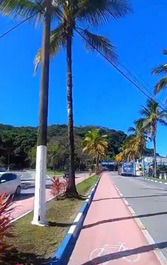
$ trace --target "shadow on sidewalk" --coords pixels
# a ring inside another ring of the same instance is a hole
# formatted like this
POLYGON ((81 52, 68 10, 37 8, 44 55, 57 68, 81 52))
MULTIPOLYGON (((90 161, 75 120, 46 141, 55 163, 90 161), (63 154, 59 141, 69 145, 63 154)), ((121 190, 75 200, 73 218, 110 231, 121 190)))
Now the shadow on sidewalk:
POLYGON ((124 250, 119 252, 111 253, 95 258, 85 263, 81 264, 82 265, 89 265, 96 264, 96 265, 114 260, 124 258, 133 255, 140 254, 152 251, 156 249, 162 249, 167 247, 167 242, 160 242, 160 243, 149 245, 147 245, 139 247, 132 249, 124 250))
POLYGON ((99 221, 91 224, 85 225, 81 228, 83 229, 90 228, 94 226, 96 226, 102 224, 113 222, 123 221, 126 220, 138 218, 142 218, 154 216, 161 215, 165 215, 167 214, 167 210, 166 212, 162 212, 152 213, 144 214, 132 216, 122 217, 111 219, 99 221))
POLYGON ((32 197, 34 197, 34 193, 21 193, 21 194, 15 197, 14 196, 14 201, 20 201, 31 198, 32 197))

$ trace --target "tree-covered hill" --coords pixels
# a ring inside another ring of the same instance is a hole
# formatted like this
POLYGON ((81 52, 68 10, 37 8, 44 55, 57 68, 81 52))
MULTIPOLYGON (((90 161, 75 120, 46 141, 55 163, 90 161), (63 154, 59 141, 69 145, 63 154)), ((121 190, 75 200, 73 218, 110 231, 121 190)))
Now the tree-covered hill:
MULTIPOLYGON (((35 166, 35 159, 37 136, 37 127, 16 127, 9 125, 0 124, 0 166, 3 166, 13 168, 26 168, 35 166)), ((98 126, 85 126, 81 127, 75 127, 75 144, 76 166, 77 169, 84 169, 87 165, 91 159, 86 154, 82 152, 83 144, 83 140, 85 136, 88 131, 94 128, 99 128, 102 134, 106 134, 108 136, 109 146, 109 151, 107 155, 106 159, 112 160, 115 155, 119 153, 119 149, 126 137, 126 135, 124 132, 98 126)), ((48 167, 55 169, 66 169, 68 162, 68 155, 67 132, 67 125, 52 125, 48 127, 48 167)))

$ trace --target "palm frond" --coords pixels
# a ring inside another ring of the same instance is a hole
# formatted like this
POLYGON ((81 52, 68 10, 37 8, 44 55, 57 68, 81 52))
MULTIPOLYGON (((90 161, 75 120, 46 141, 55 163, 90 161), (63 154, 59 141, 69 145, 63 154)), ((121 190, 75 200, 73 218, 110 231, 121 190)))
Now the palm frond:
POLYGON ((143 123, 145 119, 143 118, 139 118, 137 121, 136 119, 134 123, 136 126, 137 130, 139 130, 143 128, 143 123))
POLYGON ((164 119, 166 119, 167 121, 167 110, 163 110, 159 112, 159 118, 164 119))
POLYGON ((128 0, 90 0, 81 0, 79 6, 78 12, 78 16, 82 19, 86 20, 90 23, 94 24, 98 24, 102 22, 106 22, 111 17, 116 18, 121 17, 125 15, 131 11, 130 5, 128 0))
POLYGON ((140 114, 144 116, 148 116, 150 114, 148 109, 145 107, 143 107, 140 112, 140 114))
POLYGON ((163 125, 167 126, 167 120, 162 119, 158 119, 159 122, 163 125))
POLYGON ((135 133, 136 131, 137 130, 133 127, 129 127, 128 132, 132 132, 135 133))
POLYGON ((38 15, 43 12, 43 7, 42 2, 44 1, 39 1, 21 0, 1 0, 0 3, 0 12, 4 14, 5 15, 13 15, 14 17, 18 15, 25 17, 28 17, 36 14, 38 15))
MULTIPOLYGON (((60 24, 55 30, 51 31, 50 44, 50 55, 54 55, 65 45, 64 28, 64 24, 60 24)), ((40 49, 37 54, 34 61, 34 71, 36 72, 39 65, 42 60, 42 49, 40 49)))
POLYGON ((154 91, 155 94, 159 92, 167 86, 167 78, 162 78, 156 85, 154 91))
POLYGON ((154 74, 167 73, 167 64, 162 64, 164 65, 160 65, 153 69, 152 73, 154 74))
POLYGON ((110 41, 106 38, 100 35, 98 35, 94 34, 86 29, 82 31, 84 38, 86 42, 86 47, 92 51, 96 50, 96 49, 101 52, 104 53, 107 58, 112 60, 115 61, 117 57, 115 51, 114 52, 114 47, 110 41))

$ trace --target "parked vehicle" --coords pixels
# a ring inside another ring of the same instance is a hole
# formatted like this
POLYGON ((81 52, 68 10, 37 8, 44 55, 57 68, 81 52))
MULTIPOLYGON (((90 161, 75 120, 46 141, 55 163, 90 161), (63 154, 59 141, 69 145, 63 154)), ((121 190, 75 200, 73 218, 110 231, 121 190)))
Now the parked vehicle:
POLYGON ((19 195, 21 192, 21 182, 20 178, 17 174, 9 172, 0 172, 0 194, 4 193, 8 194, 12 194, 19 195))
POLYGON ((70 179, 69 178, 69 173, 67 171, 65 174, 64 172, 63 178, 66 180, 70 179))
POLYGON ((0 165, 0 172, 5 172, 6 170, 6 168, 5 167, 1 167, 0 165))
POLYGON ((125 162, 127 163, 122 163, 119 168, 118 173, 123 176, 130 175, 132 176, 135 175, 135 166, 133 162, 125 162))

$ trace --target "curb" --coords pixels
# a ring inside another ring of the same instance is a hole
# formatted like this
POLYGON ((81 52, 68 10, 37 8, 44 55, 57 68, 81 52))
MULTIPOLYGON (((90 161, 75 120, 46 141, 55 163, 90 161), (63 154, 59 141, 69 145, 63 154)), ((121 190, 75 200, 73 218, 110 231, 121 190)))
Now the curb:
MULTIPOLYGON (((155 242, 146 228, 143 224, 141 220, 139 219, 141 218, 134 218, 134 219, 138 226, 141 230, 148 243, 148 244, 152 245, 152 244, 156 245, 156 242, 155 242)), ((160 263, 160 265, 165 265, 167 264, 167 260, 163 253, 162 253, 160 249, 157 248, 153 250, 154 253, 160 263)), ((127 207, 132 216, 136 216, 136 213, 135 212, 126 199, 123 198, 123 195, 117 187, 115 184, 115 187, 117 191, 124 203, 127 207)))
POLYGON ((148 179, 150 178, 144 178, 144 180, 149 181, 156 183, 164 184, 167 185, 167 182, 163 182, 158 180, 148 179))
POLYGON ((98 181, 92 189, 90 194, 83 205, 81 207, 79 212, 73 222, 73 223, 65 236, 61 244, 54 254, 54 256, 48 264, 49 265, 66 265, 68 262, 77 240, 83 223, 87 213, 90 205, 92 201, 97 188, 98 184, 100 180, 100 176, 98 180, 98 181))

